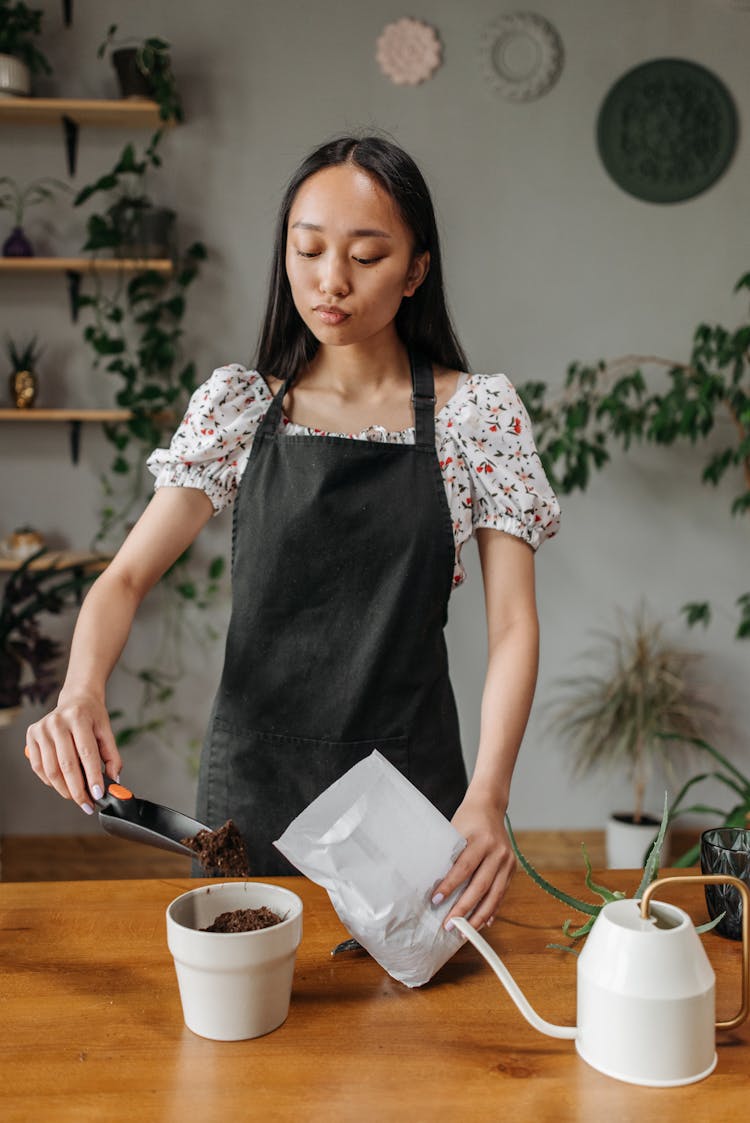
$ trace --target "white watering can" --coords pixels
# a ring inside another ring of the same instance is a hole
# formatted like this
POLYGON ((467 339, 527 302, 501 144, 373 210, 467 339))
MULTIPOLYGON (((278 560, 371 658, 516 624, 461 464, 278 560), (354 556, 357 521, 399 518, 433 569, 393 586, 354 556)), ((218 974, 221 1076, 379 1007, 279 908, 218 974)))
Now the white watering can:
POLYGON ((732 1029, 748 1017, 748 965, 750 946, 750 893, 745 883, 734 877, 721 875, 692 875, 655 880, 645 891, 641 900, 621 899, 604 905, 595 922, 577 963, 577 1026, 558 1026, 545 1021, 534 1011, 498 955, 464 917, 453 918, 453 923, 489 963, 522 1014, 533 1027, 546 1035, 574 1040, 578 1054, 596 1070, 629 1083, 651 1086, 673 1086, 692 1083, 709 1075, 716 1065, 715 1028, 732 1029), (742 894, 742 1006, 736 1017, 715 1023, 715 975, 690 916, 679 907, 650 900, 658 889, 672 882, 733 885, 742 894))

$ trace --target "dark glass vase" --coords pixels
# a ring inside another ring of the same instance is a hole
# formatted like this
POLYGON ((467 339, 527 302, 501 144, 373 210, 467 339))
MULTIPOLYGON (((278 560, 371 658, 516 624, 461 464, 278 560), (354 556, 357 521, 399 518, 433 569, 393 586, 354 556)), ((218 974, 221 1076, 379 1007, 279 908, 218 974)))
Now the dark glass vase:
POLYGON ((30 257, 34 256, 34 249, 20 226, 16 226, 11 232, 2 247, 2 255, 8 257, 30 257))
MULTIPOLYGON (((701 839, 701 871, 706 874, 721 874, 735 877, 743 881, 750 887, 750 830, 738 828, 716 828, 703 832, 701 839)), ((730 885, 705 885, 706 904, 712 919, 724 912, 725 916, 714 930, 721 935, 734 940, 742 940, 742 899, 737 889, 730 885)))

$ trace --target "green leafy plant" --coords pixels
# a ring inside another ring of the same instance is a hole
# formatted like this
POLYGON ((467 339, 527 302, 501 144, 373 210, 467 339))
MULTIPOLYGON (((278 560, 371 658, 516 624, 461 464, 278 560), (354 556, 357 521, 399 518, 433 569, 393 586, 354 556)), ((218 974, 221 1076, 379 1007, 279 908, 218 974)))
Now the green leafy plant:
POLYGON ((562 696, 550 705, 555 730, 573 752, 576 771, 581 773, 600 766, 626 768, 633 784, 632 821, 639 824, 643 815, 644 794, 654 764, 660 760, 668 769, 672 755, 705 732, 707 722, 716 710, 700 693, 694 669, 701 657, 665 640, 663 623, 649 620, 644 606, 639 607, 631 622, 623 620, 617 632, 597 631, 603 644, 587 654, 592 668, 588 673, 559 679, 562 696), (671 734, 668 743, 662 735, 671 734))
POLYGON ((165 121, 171 120, 182 121, 184 117, 180 99, 171 65, 170 50, 170 43, 157 37, 150 37, 143 40, 135 38, 120 40, 115 39, 118 27, 115 23, 109 27, 105 38, 98 48, 97 56, 102 59, 107 51, 132 46, 136 47, 136 65, 148 83, 154 99, 158 103, 160 116, 165 121))
POLYGON ((13 372, 32 370, 36 367, 43 350, 38 344, 38 339, 36 335, 24 344, 17 344, 10 336, 6 335, 5 345, 13 372))
MULTIPOLYGON (((609 445, 620 445, 626 452, 639 440, 668 446, 684 440, 696 445, 707 439, 722 416, 731 419, 736 439, 708 456, 702 472, 702 482, 716 486, 729 471, 738 469, 744 486, 732 500, 731 510, 734 517, 750 513, 750 322, 731 330, 716 324, 702 323, 694 330, 690 362, 678 362, 654 356, 630 355, 615 360, 586 364, 575 361, 568 366, 563 395, 551 400, 545 382, 533 382, 519 388, 533 422, 541 460, 551 482, 562 494, 587 488, 592 474, 610 461, 609 445), (659 374, 666 375, 666 385, 649 385, 659 374)), ((737 597, 740 616, 736 631, 737 638, 750 638, 750 591, 737 597)), ((711 612, 709 601, 686 604, 683 608, 688 624, 708 623, 711 612)), ((750 290, 750 272, 739 279, 733 291, 750 290)))
MULTIPOLYGON (((718 820, 714 825, 718 827, 747 827, 750 822, 750 779, 712 745, 701 738, 694 738, 690 741, 698 751, 707 753, 719 767, 703 772, 688 780, 675 798, 670 814, 670 821, 687 814, 710 814, 718 820), (684 805, 687 795, 693 788, 709 779, 719 782, 732 793, 732 805, 728 811, 701 803, 695 803, 688 806, 684 805)), ((687 867, 696 863, 700 854, 700 841, 671 863, 678 867, 687 867)), ((662 734, 665 739, 670 739, 670 735, 662 734)))
MULTIPOLYGON (((575 928, 571 919, 565 920, 562 925, 563 934, 574 942, 588 934, 604 906, 613 901, 624 899, 626 895, 625 891, 613 890, 594 882, 591 863, 585 845, 581 844, 585 866, 585 886, 600 899, 599 903, 590 902, 574 896, 557 888, 539 873, 519 848, 508 817, 506 815, 506 825, 513 850, 522 869, 543 891, 589 919, 575 928)), ((659 865, 670 814, 666 792, 663 813, 658 833, 646 859, 640 883, 633 896, 635 900, 640 899, 648 886, 659 876, 659 865)), ((717 925, 723 918, 724 913, 696 929, 700 933, 708 931, 717 925)), ((573 944, 565 945, 553 943, 547 947, 572 953, 579 954, 573 944)))
POLYGON ((139 157, 133 144, 129 143, 124 147, 117 161, 111 170, 80 190, 74 200, 74 206, 79 207, 96 194, 102 193, 113 198, 104 212, 91 214, 87 220, 87 238, 83 248, 84 252, 111 250, 120 257, 137 251, 139 239, 138 226, 144 212, 155 207, 145 189, 146 177, 149 170, 161 167, 162 159, 158 151, 164 132, 159 129, 151 138, 143 154, 139 157))
POLYGON ((25 3, 8 0, 0 0, 0 53, 12 56, 23 61, 33 74, 52 74, 52 68, 46 57, 39 49, 35 42, 35 37, 41 33, 43 10, 31 8, 25 3))
POLYGON ((12 211, 14 225, 18 227, 22 226, 26 210, 30 207, 52 199, 57 191, 70 192, 70 188, 67 184, 52 177, 42 177, 26 185, 22 186, 10 176, 0 176, 0 209, 6 209, 12 211))
POLYGON ((20 705, 24 698, 43 702, 59 685, 56 664, 62 652, 62 646, 43 632, 39 619, 42 614, 59 615, 79 597, 82 591, 96 576, 90 565, 96 558, 78 560, 73 564, 32 568, 32 563, 49 551, 43 548, 30 555, 7 579, 0 604, 0 708, 20 705), (31 675, 29 682, 22 682, 24 671, 31 675))

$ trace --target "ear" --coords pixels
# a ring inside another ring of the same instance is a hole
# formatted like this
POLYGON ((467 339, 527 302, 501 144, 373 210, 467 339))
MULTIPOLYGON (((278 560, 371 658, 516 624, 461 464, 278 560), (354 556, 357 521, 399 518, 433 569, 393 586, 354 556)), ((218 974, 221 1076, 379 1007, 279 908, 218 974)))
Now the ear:
POLYGON ((412 260, 406 280, 404 291, 404 296, 411 297, 424 280, 429 270, 430 260, 430 255, 429 251, 425 251, 421 254, 415 255, 412 260))

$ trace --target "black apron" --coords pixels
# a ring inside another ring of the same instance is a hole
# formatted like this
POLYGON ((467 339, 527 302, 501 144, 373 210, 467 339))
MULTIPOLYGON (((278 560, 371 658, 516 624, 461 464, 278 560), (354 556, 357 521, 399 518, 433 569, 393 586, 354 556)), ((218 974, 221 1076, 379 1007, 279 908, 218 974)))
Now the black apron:
POLYGON ((272 845, 294 817, 344 772, 377 748, 450 819, 464 796, 466 779, 444 635, 455 554, 452 522, 435 445, 433 372, 430 363, 411 355, 416 444, 404 445, 325 435, 287 435, 279 431, 284 398, 294 380, 290 377, 276 394, 258 429, 234 506, 232 549, 232 609, 223 670, 201 759, 197 815, 215 829, 231 816, 247 841, 252 875, 265 876, 297 872, 272 845))

